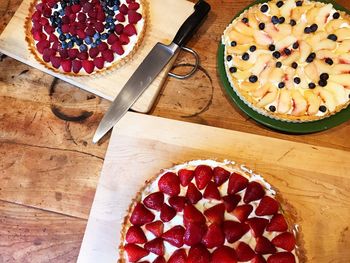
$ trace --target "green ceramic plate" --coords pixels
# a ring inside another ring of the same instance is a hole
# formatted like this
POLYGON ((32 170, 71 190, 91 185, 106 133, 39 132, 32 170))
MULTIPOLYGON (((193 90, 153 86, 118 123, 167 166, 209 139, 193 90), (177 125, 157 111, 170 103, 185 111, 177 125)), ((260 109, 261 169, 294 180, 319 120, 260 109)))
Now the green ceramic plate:
MULTIPOLYGON (((350 118, 350 106, 336 114, 332 116, 322 120, 310 122, 302 123, 291 123, 283 121, 275 120, 260 114, 245 104, 234 91, 229 82, 226 73, 224 63, 224 45, 222 45, 220 40, 218 52, 218 66, 219 74, 221 78, 224 88, 229 96, 242 111, 256 121, 270 128, 281 131, 289 133, 298 134, 303 134, 319 132, 325 130, 332 128, 341 124, 349 120, 350 118)), ((327 3, 331 2, 336 9, 344 11, 350 14, 350 12, 343 7, 337 4, 332 1, 319 1, 322 2, 327 3)), ((265 0, 259 0, 254 2, 239 13, 234 19, 251 6, 260 3, 269 2, 265 0)))

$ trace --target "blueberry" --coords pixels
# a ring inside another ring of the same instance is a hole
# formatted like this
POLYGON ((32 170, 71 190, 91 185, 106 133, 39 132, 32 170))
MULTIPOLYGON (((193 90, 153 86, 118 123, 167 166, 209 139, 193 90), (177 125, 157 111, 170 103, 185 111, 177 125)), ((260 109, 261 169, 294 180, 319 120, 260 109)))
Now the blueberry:
POLYGON ((64 16, 65 13, 63 9, 62 9, 59 11, 60 15, 60 16, 64 16))
POLYGON ((59 12, 58 11, 54 11, 53 16, 57 18, 58 16, 59 18, 59 12))
POLYGON ((66 40, 66 36, 63 34, 62 33, 59 37, 60 42, 61 41, 65 41, 66 40))
POLYGON ((318 84, 320 85, 318 86, 324 87, 328 85, 326 84, 328 84, 326 80, 321 80, 323 79, 319 80, 318 84))
POLYGON ((299 47, 299 43, 297 42, 296 41, 293 45, 293 49, 298 49, 299 47))
POLYGON ((258 77, 256 75, 252 75, 249 77, 249 81, 252 83, 254 83, 258 81, 258 77))
POLYGON ((67 49, 68 46, 66 42, 63 42, 62 41, 61 46, 63 49, 67 49))
POLYGON ((115 5, 114 4, 113 9, 114 11, 118 11, 119 10, 119 6, 115 5))
POLYGON ((276 61, 276 66, 277 68, 281 68, 282 66, 282 64, 279 60, 277 63, 276 61))
POLYGON ((237 72, 237 68, 235 67, 230 67, 229 70, 232 74, 233 73, 237 72))
POLYGON ((81 44, 79 48, 81 52, 86 51, 87 50, 87 46, 84 44, 82 44, 82 46, 81 44))
POLYGON ((329 78, 329 74, 327 73, 323 73, 320 75, 320 79, 323 80, 327 81, 329 78))
POLYGON ((57 32, 58 34, 62 34, 62 32, 61 28, 57 28, 57 32))
POLYGON ((313 60, 316 58, 316 54, 314 52, 312 53, 307 57, 306 62, 310 63, 314 61, 313 60))
POLYGON ((284 5, 283 1, 278 1, 276 4, 277 7, 280 8, 284 5))
POLYGON ((262 30, 266 29, 265 28, 265 23, 260 23, 259 25, 259 29, 262 30))
POLYGON ((290 22, 291 27, 292 26, 295 26, 296 24, 296 22, 293 18, 290 22))
POLYGON ((248 23, 249 21, 249 19, 245 17, 242 19, 243 24, 244 23, 248 23))
POLYGON ((97 47, 97 44, 96 43, 92 43, 91 46, 93 48, 97 47))
POLYGON ((106 18, 106 22, 109 23, 114 23, 114 21, 113 17, 109 16, 106 18))
POLYGON ((279 18, 277 16, 273 16, 271 20, 272 23, 275 24, 275 25, 279 23, 279 18))
POLYGON ((101 39, 98 39, 94 42, 98 45, 101 43, 101 39))
POLYGON ((274 51, 276 49, 275 45, 271 44, 269 47, 269 49, 270 51, 274 51))
POLYGON ((237 42, 236 41, 232 41, 231 44, 232 48, 233 47, 237 46, 237 42))
POLYGON ((51 23, 55 22, 55 17, 54 16, 50 16, 49 20, 50 20, 51 23))
POLYGON ((334 62, 333 61, 331 58, 326 58, 325 62, 330 65, 333 65, 334 62))
POLYGON ((267 4, 263 4, 260 9, 260 11, 264 13, 268 11, 269 8, 267 4))
POLYGON ((282 24, 285 22, 285 18, 284 17, 280 17, 279 19, 279 23, 282 24))
POLYGON ((337 41, 338 37, 334 34, 330 34, 327 38, 333 41, 337 41))
POLYGON ((309 27, 305 27, 304 32, 306 34, 310 34, 311 32, 311 28, 309 27))
POLYGON ((316 87, 315 83, 312 83, 312 82, 308 84, 309 89, 314 89, 316 87))
POLYGON ((55 4, 54 7, 54 9, 58 9, 58 4, 55 4))
POLYGON ((83 44, 83 40, 78 38, 78 40, 77 38, 75 42, 78 44, 76 45, 80 45, 79 46, 83 44))
POLYGON ((92 41, 91 37, 87 36, 84 40, 86 44, 90 45, 92 42, 92 41))
POLYGON ((257 48, 255 45, 253 45, 249 48, 250 52, 255 52, 257 48))
POLYGON ((294 79, 294 83, 299 84, 300 84, 301 80, 299 77, 295 77, 294 79))
POLYGON ((339 19, 340 18, 340 14, 341 13, 337 12, 333 14, 333 18, 335 19, 339 19))
POLYGON ((285 83, 284 82, 280 82, 278 85, 278 88, 281 89, 285 87, 285 83))
POLYGON ((66 39, 71 39, 72 36, 68 33, 65 34, 66 39))
POLYGON ((276 57, 274 58, 279 59, 281 57, 281 53, 279 51, 275 51, 274 53, 273 51, 273 57, 276 57))
POLYGON ((107 39, 109 35, 107 33, 103 33, 101 36, 102 41, 103 40, 106 40, 107 39))
POLYGON ((93 37, 94 39, 95 40, 100 39, 100 33, 98 32, 96 32, 93 37))
POLYGON ((232 60, 232 56, 230 55, 229 55, 226 57, 227 61, 231 61, 232 60))
POLYGON ((291 50, 287 48, 286 49, 285 47, 284 52, 287 56, 291 55, 291 50))
POLYGON ((327 107, 323 105, 322 104, 319 108, 319 112, 320 111, 324 113, 327 111, 327 107))
POLYGON ((318 29, 318 25, 316 24, 312 24, 310 27, 311 32, 316 32, 318 29))
POLYGON ((275 112, 276 111, 276 107, 274 105, 270 105, 272 106, 269 106, 269 110, 272 112, 275 112))
POLYGON ((301 1, 297 1, 296 4, 296 6, 302 6, 303 2, 301 1))
POLYGON ((298 63, 296 62, 294 62, 291 64, 292 68, 297 69, 298 67, 298 63))
POLYGON ((68 48, 73 48, 74 44, 74 42, 73 41, 69 41, 68 44, 68 48))
POLYGON ((248 53, 244 53, 242 56, 242 60, 246 61, 249 60, 250 57, 248 53))

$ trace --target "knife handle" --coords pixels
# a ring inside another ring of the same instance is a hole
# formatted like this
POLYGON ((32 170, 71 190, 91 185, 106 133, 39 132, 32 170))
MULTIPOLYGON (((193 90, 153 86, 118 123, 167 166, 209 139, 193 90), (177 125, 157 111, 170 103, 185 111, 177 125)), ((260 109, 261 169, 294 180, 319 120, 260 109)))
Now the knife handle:
POLYGON ((185 45, 190 39, 193 35, 197 29, 204 20, 209 12, 211 8, 209 4, 203 0, 199 0, 194 7, 195 10, 187 19, 182 25, 178 31, 173 41, 176 44, 181 47, 185 45))

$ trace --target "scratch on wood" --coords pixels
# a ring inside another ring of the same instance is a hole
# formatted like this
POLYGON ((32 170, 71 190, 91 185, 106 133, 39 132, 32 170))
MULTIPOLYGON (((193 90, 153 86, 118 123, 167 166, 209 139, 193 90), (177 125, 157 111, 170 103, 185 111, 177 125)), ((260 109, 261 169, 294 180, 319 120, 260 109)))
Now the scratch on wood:
POLYGON ((24 69, 21 73, 20 72, 18 76, 25 74, 30 71, 27 69, 25 71, 24 69))
POLYGON ((346 227, 341 231, 340 236, 339 243, 343 243, 347 241, 348 239, 346 236, 349 229, 348 225, 347 227, 346 227))
POLYGON ((60 119, 65 120, 63 121, 77 122, 81 122, 85 120, 93 115, 93 112, 83 111, 82 112, 79 116, 70 116, 61 112, 61 110, 57 107, 53 105, 51 105, 51 110, 54 115, 60 119))
POLYGON ((55 87, 57 83, 58 79, 56 78, 54 78, 49 88, 49 94, 50 98, 54 93, 55 91, 55 87))
POLYGON ((294 150, 294 147, 293 147, 290 149, 281 156, 277 161, 278 163, 280 161, 285 157, 291 152, 294 150))
POLYGON ((73 136, 72 135, 72 134, 70 130, 70 125, 67 121, 65 128, 66 131, 69 137, 67 140, 69 140, 74 141, 72 142, 76 145, 78 145, 75 140, 73 136))
POLYGON ((56 135, 56 134, 51 127, 48 122, 47 122, 49 130, 55 135, 56 135))

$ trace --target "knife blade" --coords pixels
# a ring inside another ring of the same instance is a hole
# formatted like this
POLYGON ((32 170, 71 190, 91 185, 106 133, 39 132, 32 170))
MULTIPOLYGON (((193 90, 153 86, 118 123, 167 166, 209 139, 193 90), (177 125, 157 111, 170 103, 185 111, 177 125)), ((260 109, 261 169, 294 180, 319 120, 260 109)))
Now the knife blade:
POLYGON ((142 94, 174 56, 179 52, 180 48, 186 44, 206 17, 210 10, 210 5, 204 1, 200 0, 194 7, 194 12, 187 18, 178 31, 171 44, 167 45, 158 42, 152 49, 127 82, 119 93, 102 119, 97 129, 93 138, 93 143, 97 143, 124 115, 142 94))

